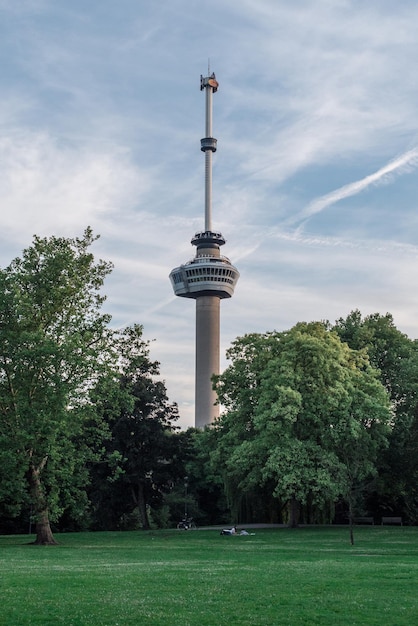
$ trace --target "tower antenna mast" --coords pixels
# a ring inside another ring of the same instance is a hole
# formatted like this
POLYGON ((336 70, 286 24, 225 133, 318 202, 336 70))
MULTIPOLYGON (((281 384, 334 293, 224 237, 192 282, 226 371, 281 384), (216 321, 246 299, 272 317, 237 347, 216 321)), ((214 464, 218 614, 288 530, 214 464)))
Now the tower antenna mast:
POLYGON ((212 155, 217 149, 217 140, 212 136, 213 132, 212 128, 213 124, 212 108, 213 106, 213 95, 217 90, 219 86, 214 73, 205 78, 201 75, 201 90, 204 90, 206 95, 206 121, 205 125, 206 137, 201 140, 201 149, 205 154, 205 230, 208 231, 212 230, 212 155))

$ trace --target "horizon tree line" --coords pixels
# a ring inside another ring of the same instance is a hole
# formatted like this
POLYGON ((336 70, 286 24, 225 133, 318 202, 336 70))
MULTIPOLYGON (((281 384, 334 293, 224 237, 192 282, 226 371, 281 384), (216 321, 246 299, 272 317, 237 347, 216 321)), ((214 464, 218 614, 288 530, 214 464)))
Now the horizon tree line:
POLYGON ((235 339, 228 351, 229 367, 212 381, 224 410, 216 423, 204 430, 189 429, 183 432, 176 426, 178 407, 168 399, 164 382, 159 379, 159 363, 150 359, 149 343, 143 339, 143 328, 139 323, 120 330, 110 328, 111 317, 102 312, 102 288, 113 264, 95 259, 90 249, 96 238, 88 227, 81 238, 34 237, 33 244, 0 273, 0 532, 27 532, 28 526, 36 529, 35 544, 55 544, 53 530, 148 528, 174 526, 186 511, 202 523, 238 523, 254 521, 279 521, 296 527, 298 523, 353 522, 357 516, 396 514, 412 525, 418 521, 418 344, 397 329, 390 313, 364 316, 357 309, 335 322, 300 322, 285 332, 254 333, 235 339))

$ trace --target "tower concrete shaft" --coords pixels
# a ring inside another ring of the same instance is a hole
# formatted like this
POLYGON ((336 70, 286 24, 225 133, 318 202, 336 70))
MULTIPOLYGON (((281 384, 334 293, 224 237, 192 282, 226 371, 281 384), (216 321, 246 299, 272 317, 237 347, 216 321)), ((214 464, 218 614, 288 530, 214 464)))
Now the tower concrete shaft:
POLYGON ((217 396, 212 387, 212 377, 220 373, 220 300, 232 296, 239 277, 239 272, 228 259, 220 254, 220 246, 226 242, 221 234, 212 230, 212 157, 217 148, 217 141, 212 135, 212 97, 219 87, 214 72, 211 76, 205 77, 201 76, 201 90, 205 90, 206 100, 206 136, 201 141, 201 149, 205 155, 205 230, 195 234, 191 242, 197 248, 195 258, 171 271, 170 278, 175 294, 182 297, 196 299, 196 361, 195 384, 195 426, 200 429, 211 424, 219 415, 219 407, 216 403, 217 396))
POLYGON ((219 405, 216 404, 217 396, 210 381, 214 374, 219 374, 220 368, 220 298, 212 296, 203 296, 196 299, 196 346, 195 365, 196 369, 195 384, 195 428, 202 428, 216 420, 219 416, 219 405))

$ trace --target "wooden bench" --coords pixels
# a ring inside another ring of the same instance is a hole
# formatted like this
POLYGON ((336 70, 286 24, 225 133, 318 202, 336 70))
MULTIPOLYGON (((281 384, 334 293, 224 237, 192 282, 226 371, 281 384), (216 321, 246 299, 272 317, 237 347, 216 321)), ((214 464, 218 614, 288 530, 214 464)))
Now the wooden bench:
POLYGON ((402 517, 396 517, 398 516, 393 517, 389 516, 390 517, 382 517, 381 523, 382 525, 387 524, 396 524, 403 525, 402 522, 402 517))
POLYGON ((374 518, 372 517, 355 517, 354 516, 353 521, 355 524, 370 524, 374 525, 374 518))

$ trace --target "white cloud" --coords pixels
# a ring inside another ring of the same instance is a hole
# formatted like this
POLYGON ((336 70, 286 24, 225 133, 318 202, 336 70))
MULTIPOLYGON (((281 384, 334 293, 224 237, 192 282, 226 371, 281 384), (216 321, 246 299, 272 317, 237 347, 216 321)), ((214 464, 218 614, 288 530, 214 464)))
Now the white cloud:
POLYGON ((149 177, 136 168, 125 151, 116 147, 101 152, 97 147, 70 145, 46 134, 21 131, 0 138, 0 192, 4 209, 0 216, 0 225, 2 232, 20 243, 31 238, 32 234, 72 233, 89 224, 94 226, 103 224, 104 219, 116 219, 120 208, 131 208, 148 189, 150 184, 149 177))
POLYGON ((88 223, 103 237, 94 245, 99 255, 115 262, 115 271, 106 284, 108 310, 114 315, 114 324, 143 323, 146 336, 153 340, 150 353, 160 361, 171 399, 180 402, 183 424, 192 424, 194 353, 194 303, 173 297, 168 277, 170 270, 195 254, 189 238, 203 226, 204 161, 198 145, 204 130, 204 99, 199 90, 199 75, 206 71, 208 57, 221 85, 214 101, 214 132, 220 148, 214 157, 213 224, 228 240, 223 250, 242 274, 233 299, 222 303, 222 347, 246 332, 288 328, 301 319, 335 319, 358 307, 363 313, 391 311, 404 331, 418 337, 417 303, 413 290, 417 251, 415 206, 418 189, 417 177, 404 175, 416 169, 418 158, 418 76, 414 68, 418 52, 416 3, 358 2, 322 0, 280 3, 275 0, 204 0, 175 0, 169 3, 107 2, 56 3, 51 0, 0 1, 0 52, 6 60, 0 80, 2 90, 0 152, 0 258, 5 265, 37 234, 80 234, 88 223), (312 218, 307 229, 292 230, 292 226, 312 218), (344 199, 344 211, 325 211, 344 199))

